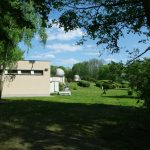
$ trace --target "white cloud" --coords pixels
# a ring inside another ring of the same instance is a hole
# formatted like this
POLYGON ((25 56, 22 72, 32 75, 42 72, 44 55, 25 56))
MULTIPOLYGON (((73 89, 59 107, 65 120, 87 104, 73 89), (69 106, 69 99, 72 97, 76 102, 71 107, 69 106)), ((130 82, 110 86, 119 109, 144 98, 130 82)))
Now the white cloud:
POLYGON ((53 40, 68 41, 82 36, 83 34, 82 30, 81 29, 77 29, 72 31, 66 32, 62 29, 64 28, 58 28, 58 26, 56 26, 52 27, 52 28, 47 30, 48 39, 49 41, 53 40))
POLYGON ((87 48, 96 48, 96 46, 94 45, 86 45, 87 48))
POLYGON ((30 57, 33 59, 37 59, 44 60, 54 58, 56 57, 52 54, 48 52, 49 53, 47 53, 36 54, 30 57))
POLYGON ((75 64, 79 62, 79 60, 72 58, 68 58, 70 59, 60 59, 60 62, 64 64, 66 64, 69 65, 67 64, 71 65, 75 64))
MULTIPOLYGON (((98 52, 87 52, 83 54, 86 54, 84 55, 93 56, 100 56, 100 53, 98 52)), ((91 49, 91 51, 92 51, 92 50, 91 49)))
POLYGON ((59 44, 54 44, 46 45, 46 49, 47 48, 54 50, 56 53, 61 52, 73 52, 77 51, 81 49, 81 46, 71 44, 67 44, 57 43, 59 44))
POLYGON ((108 63, 112 61, 114 62, 118 62, 119 61, 113 58, 108 58, 103 60, 107 62, 105 63, 108 63))

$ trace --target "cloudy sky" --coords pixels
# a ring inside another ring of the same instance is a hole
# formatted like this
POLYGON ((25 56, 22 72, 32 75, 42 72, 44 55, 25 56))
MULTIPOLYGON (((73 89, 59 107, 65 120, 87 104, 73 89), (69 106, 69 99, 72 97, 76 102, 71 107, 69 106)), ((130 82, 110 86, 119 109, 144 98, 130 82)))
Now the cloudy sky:
MULTIPOLYGON (((48 37, 47 42, 45 46, 40 42, 40 39, 37 35, 32 41, 32 48, 28 49, 23 43, 20 43, 20 46, 23 51, 25 51, 24 56, 26 60, 44 60, 48 61, 53 65, 59 66, 72 67, 73 64, 87 60, 94 58, 103 60, 106 62, 114 61, 118 62, 121 61, 125 63, 129 58, 128 54, 124 51, 128 50, 132 50, 135 48, 140 48, 141 50, 145 50, 147 46, 143 44, 138 44, 138 42, 137 41, 141 38, 137 35, 130 35, 123 37, 125 38, 120 38, 119 43, 119 44, 122 48, 120 53, 112 55, 109 51, 104 50, 103 46, 96 46, 95 41, 89 39, 89 40, 82 45, 78 45, 76 44, 81 38, 84 33, 83 33, 81 29, 79 29, 66 33, 63 30, 63 28, 58 28, 58 26, 54 26, 50 29, 47 29, 47 33, 48 37)), ((146 53, 143 57, 149 57, 150 53, 146 53)))

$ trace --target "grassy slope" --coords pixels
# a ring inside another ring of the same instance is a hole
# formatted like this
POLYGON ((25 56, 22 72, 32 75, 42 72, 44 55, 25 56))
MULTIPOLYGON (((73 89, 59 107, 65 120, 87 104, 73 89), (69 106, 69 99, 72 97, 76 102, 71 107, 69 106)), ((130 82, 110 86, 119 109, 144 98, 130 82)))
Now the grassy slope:
POLYGON ((149 124, 150 117, 149 113, 142 108, 138 107, 143 103, 136 104, 136 99, 127 97, 127 92, 124 90, 109 90, 105 96, 101 96, 102 91, 101 90, 93 86, 90 88, 79 88, 76 90, 72 91, 72 96, 54 96, 42 98, 13 98, 5 100, 4 103, 0 104, 0 150, 82 150, 121 150, 131 149, 141 150, 150 149, 150 145, 149 141, 150 137, 150 129, 149 124))

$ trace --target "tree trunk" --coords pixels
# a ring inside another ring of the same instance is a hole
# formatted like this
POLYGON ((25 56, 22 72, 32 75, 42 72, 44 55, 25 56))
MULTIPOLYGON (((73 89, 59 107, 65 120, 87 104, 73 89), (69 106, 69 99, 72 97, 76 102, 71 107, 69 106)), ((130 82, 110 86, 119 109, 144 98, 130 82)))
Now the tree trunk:
POLYGON ((5 66, 2 70, 2 72, 0 76, 0 101, 2 98, 2 94, 4 82, 5 72, 5 66))
POLYGON ((145 11, 147 19, 147 24, 150 28, 150 0, 143 0, 143 4, 145 11))

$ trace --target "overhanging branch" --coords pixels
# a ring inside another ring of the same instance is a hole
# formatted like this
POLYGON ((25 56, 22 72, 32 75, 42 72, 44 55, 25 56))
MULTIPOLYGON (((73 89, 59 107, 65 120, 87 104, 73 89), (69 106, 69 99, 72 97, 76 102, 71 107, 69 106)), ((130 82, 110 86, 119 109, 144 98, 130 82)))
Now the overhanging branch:
POLYGON ((135 57, 131 60, 127 62, 129 63, 125 64, 128 65, 140 57, 144 54, 148 52, 150 49, 150 45, 146 50, 135 57))

